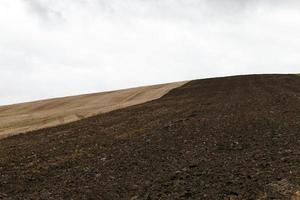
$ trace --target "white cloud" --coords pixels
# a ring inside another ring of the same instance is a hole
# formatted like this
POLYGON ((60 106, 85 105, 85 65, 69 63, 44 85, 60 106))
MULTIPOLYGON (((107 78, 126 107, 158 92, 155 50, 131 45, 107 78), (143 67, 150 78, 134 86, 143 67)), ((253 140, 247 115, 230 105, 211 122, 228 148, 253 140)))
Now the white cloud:
POLYGON ((280 1, 276 0, 249 0, 245 1, 235 0, 224 1, 220 0, 66 0, 62 1, 54 0, 0 0, 0 104, 5 104, 66 95, 100 91, 156 83, 225 75, 253 73, 288 73, 299 72, 300 57, 296 54, 300 53, 300 4, 295 0, 280 1))

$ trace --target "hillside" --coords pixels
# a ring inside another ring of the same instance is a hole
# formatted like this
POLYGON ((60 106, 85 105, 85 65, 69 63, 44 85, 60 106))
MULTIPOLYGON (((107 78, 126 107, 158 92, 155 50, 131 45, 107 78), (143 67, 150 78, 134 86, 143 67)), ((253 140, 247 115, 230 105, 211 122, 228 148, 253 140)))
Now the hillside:
POLYGON ((4 106, 0 106, 0 138, 2 138, 16 134, 53 126, 55 126, 78 120, 95 115, 130 106, 153 100, 159 98, 165 94, 170 90, 182 85, 187 82, 177 82, 175 83, 163 84, 115 91, 91 94, 67 97, 19 104, 4 106))
POLYGON ((192 81, 171 91, 159 99, 84 119, 60 126, 35 131, 25 134, 13 136, 0 140, 0 199, 51 199, 127 199, 131 200, 176 199, 224 199, 228 200, 261 199, 280 199, 299 200, 300 196, 300 77, 293 75, 252 75, 198 80, 192 81))

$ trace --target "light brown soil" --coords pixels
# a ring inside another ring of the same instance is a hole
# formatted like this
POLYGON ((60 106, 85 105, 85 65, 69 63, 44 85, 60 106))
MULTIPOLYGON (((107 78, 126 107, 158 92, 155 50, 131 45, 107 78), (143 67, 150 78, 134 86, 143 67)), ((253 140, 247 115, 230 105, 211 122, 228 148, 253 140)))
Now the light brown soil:
POLYGON ((177 82, 173 83, 165 84, 128 89, 115 91, 83 95, 60 98, 32 102, 0 107, 0 139, 2 138, 20 133, 58 125, 74 121, 91 116, 134 105, 146 102, 159 98, 165 94, 170 90, 183 85, 185 82, 177 82))

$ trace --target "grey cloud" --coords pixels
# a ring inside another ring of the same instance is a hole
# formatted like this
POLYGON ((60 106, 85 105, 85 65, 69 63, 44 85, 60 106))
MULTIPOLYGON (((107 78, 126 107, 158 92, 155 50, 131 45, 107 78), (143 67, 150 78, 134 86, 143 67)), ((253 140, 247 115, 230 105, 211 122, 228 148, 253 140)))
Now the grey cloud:
POLYGON ((50 6, 51 4, 55 3, 54 1, 40 0, 23 0, 26 6, 28 7, 29 11, 30 12, 38 16, 40 19, 48 21, 59 19, 61 20, 63 17, 61 10, 54 9, 54 8, 50 6))
POLYGON ((276 0, 61 0, 0 0, 0 104, 5 104, 59 96, 101 91, 166 82, 218 76, 254 73, 292 73, 300 71, 300 59, 298 55, 300 51, 300 8, 299 1, 291 0, 280 1, 276 0), (35 23, 38 17, 40 23, 35 23))
POLYGON ((263 5, 267 6, 286 5, 299 5, 299 2, 295 0, 288 0, 284 1, 276 0, 158 0, 89 0, 66 0, 62 1, 50 0, 21 0, 26 4, 29 9, 30 13, 33 13, 41 19, 46 21, 59 20, 63 20, 65 16, 67 19, 69 14, 77 14, 85 11, 92 13, 96 13, 101 15, 105 15, 109 17, 118 17, 124 19, 132 17, 133 18, 146 17, 162 19, 160 18, 196 20, 201 16, 218 17, 222 16, 225 17, 241 17, 239 15, 250 10, 263 5))

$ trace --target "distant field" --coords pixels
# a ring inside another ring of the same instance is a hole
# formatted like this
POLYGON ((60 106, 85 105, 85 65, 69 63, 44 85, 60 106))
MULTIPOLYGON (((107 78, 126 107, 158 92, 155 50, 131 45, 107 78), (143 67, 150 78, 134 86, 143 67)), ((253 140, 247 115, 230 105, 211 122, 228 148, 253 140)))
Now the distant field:
POLYGON ((177 82, 175 83, 165 84, 128 89, 116 91, 91 94, 59 98, 26 103, 4 106, 0 106, 0 138, 2 138, 19 133, 62 124, 74 121, 91 116, 134 105, 153 100, 159 98, 172 89, 182 85, 186 82, 177 82))

